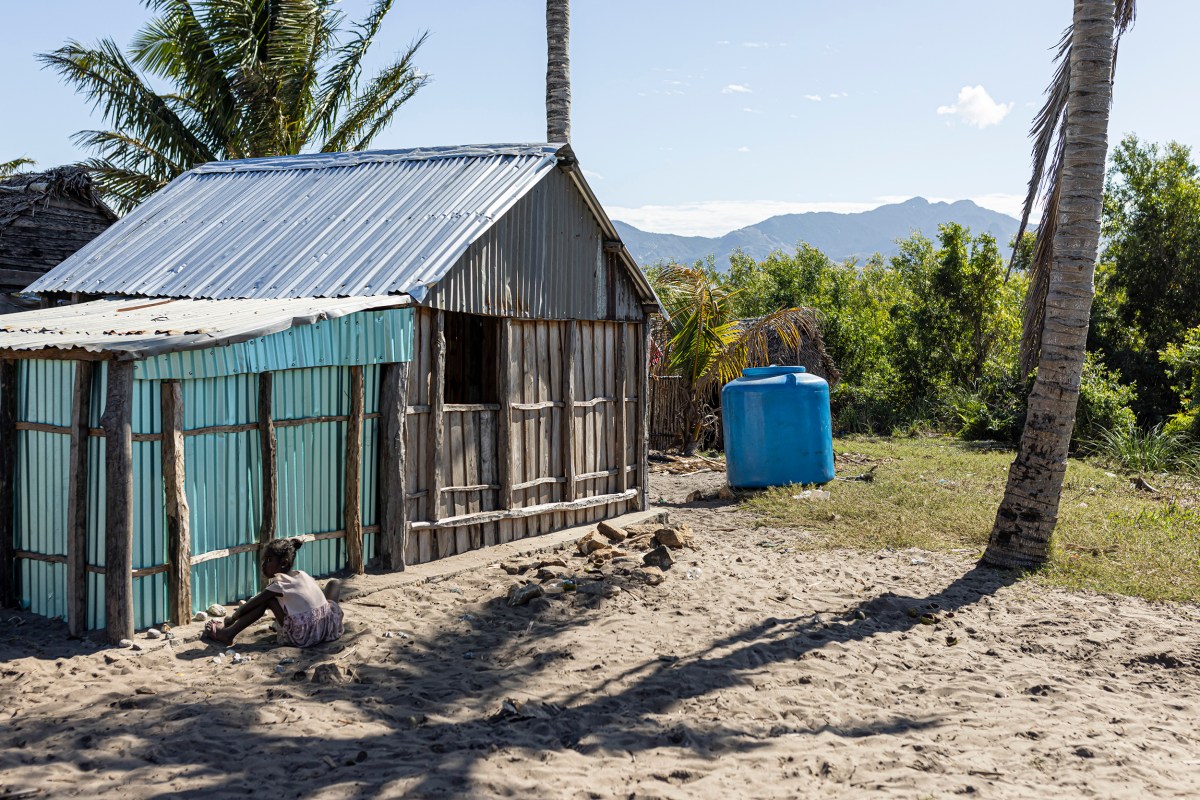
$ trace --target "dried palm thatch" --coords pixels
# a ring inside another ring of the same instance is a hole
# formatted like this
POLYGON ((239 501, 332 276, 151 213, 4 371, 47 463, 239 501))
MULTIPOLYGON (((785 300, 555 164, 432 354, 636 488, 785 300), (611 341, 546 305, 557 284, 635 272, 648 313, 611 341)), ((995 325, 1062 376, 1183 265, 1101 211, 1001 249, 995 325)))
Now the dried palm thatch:
POLYGON ((41 172, 17 174, 0 180, 0 292, 18 292, 92 240, 116 220, 116 215, 102 201, 87 170, 69 165, 41 172))

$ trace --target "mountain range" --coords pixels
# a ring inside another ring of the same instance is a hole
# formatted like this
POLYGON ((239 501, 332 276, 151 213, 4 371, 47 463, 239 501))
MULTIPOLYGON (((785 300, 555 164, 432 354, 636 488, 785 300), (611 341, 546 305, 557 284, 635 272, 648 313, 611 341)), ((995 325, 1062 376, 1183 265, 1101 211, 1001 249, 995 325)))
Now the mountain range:
POLYGON ((645 266, 672 259, 685 265, 715 254, 717 269, 728 269, 730 255, 738 249, 757 260, 765 259, 774 250, 792 253, 799 242, 806 242, 837 261, 853 258, 864 260, 877 252, 887 257, 898 253, 896 241, 918 231, 931 238, 936 237, 939 224, 956 222, 970 228, 972 234, 991 233, 1003 249, 1019 227, 1019 220, 1005 214, 980 207, 972 201, 932 202, 918 196, 909 200, 855 213, 815 212, 779 215, 718 237, 688 236, 648 232, 618 220, 614 223, 624 243, 639 264, 645 266))

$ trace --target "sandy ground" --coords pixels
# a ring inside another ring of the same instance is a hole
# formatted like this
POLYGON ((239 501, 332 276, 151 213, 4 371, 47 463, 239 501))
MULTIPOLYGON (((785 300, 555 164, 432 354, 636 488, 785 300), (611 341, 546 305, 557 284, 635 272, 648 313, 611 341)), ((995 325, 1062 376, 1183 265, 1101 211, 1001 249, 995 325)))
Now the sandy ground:
POLYGON ((234 796, 260 789, 272 797, 738 798, 743 797, 1195 797, 1200 789, 1200 609, 1053 591, 1016 583, 963 559, 924 553, 800 554, 786 547, 796 533, 753 527, 754 518, 725 504, 680 502, 693 487, 718 484, 721 475, 658 476, 654 492, 671 506, 672 521, 690 523, 698 538, 659 586, 630 585, 613 599, 569 594, 510 609, 502 600, 513 578, 493 567, 431 585, 386 591, 346 604, 351 629, 341 641, 314 652, 275 647, 264 628, 238 644, 250 663, 213 663, 214 645, 144 640, 141 653, 67 641, 62 630, 10 620, 0 624, 0 799, 34 788, 49 797, 234 796), (329 671, 332 663, 348 683, 313 681, 329 671))

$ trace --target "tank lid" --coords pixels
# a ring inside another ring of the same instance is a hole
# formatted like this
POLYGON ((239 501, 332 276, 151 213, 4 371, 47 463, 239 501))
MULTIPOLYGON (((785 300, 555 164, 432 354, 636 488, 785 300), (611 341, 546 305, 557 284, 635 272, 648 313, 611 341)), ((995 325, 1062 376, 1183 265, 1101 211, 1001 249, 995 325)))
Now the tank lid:
POLYGON ((800 366, 783 366, 773 365, 764 367, 748 367, 743 369, 743 377, 750 378, 760 378, 783 375, 805 373, 807 368, 800 366))

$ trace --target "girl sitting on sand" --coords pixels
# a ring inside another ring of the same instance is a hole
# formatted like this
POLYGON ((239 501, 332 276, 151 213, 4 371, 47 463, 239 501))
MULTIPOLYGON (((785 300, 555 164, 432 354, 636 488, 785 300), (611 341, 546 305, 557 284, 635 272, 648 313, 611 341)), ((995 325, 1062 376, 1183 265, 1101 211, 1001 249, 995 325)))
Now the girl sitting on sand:
POLYGON ((281 643, 303 648, 339 638, 343 632, 343 613, 338 602, 340 582, 331 579, 323 592, 315 580, 305 572, 293 569, 296 552, 304 545, 300 539, 274 539, 266 545, 263 552, 262 572, 273 581, 261 592, 238 608, 228 618, 211 620, 205 624, 205 633, 215 641, 231 646, 236 636, 247 627, 257 621, 270 609, 279 625, 281 643))

